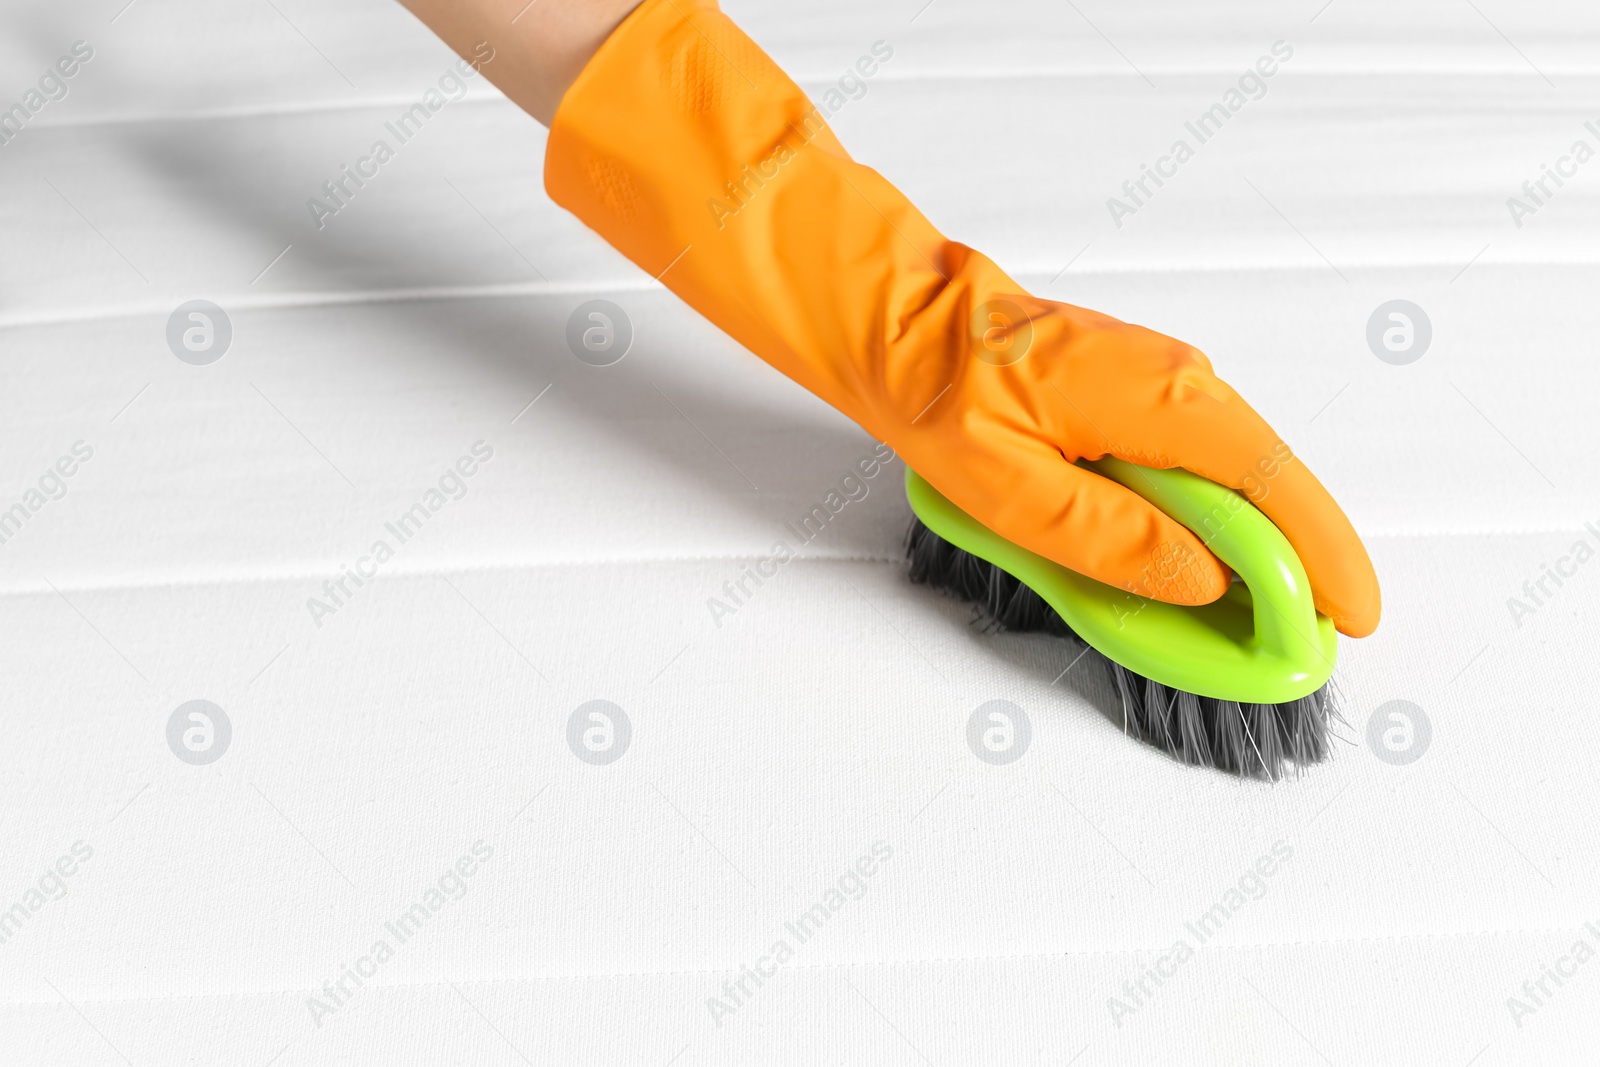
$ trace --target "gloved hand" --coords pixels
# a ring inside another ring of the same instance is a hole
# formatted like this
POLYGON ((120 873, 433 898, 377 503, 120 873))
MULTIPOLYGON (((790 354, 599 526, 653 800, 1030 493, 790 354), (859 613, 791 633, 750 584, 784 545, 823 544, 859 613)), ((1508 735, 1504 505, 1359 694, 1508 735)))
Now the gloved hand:
POLYGON ((1207 357, 1187 344, 1091 311, 1031 296, 987 257, 943 236, 892 184, 850 158, 804 93, 709 0, 645 0, 604 43, 563 97, 550 130, 544 178, 549 194, 735 339, 885 441, 946 497, 1000 535, 1071 569, 1144 596, 1182 604, 1209 603, 1227 588, 1229 573, 1196 536, 1131 491, 1073 463, 1109 454, 1146 466, 1179 466, 1242 491, 1284 531, 1304 563, 1318 606, 1346 635, 1363 636, 1375 629, 1381 607, 1376 575, 1356 532, 1329 494, 1259 415, 1213 373, 1207 357))

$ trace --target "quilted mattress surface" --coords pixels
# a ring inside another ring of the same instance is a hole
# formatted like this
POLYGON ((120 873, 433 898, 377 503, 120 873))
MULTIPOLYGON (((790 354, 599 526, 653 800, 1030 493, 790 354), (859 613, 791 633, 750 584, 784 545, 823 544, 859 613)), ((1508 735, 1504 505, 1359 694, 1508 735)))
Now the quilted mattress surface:
POLYGON ((0 13, 0 109, 0 208, 0 1061, 9 1064, 1220 1064, 1591 1064, 1600 1032, 1600 865, 1596 829, 1596 620, 1600 607, 1600 300, 1600 9, 1579 0, 994 1, 728 0, 725 7, 814 96, 851 152, 895 181, 951 236, 986 251, 1034 291, 1148 325, 1199 345, 1333 489, 1367 539, 1385 588, 1385 620, 1375 637, 1340 648, 1347 721, 1331 762, 1272 786, 1184 768, 1124 735, 1107 681, 1052 638, 986 633, 967 608, 907 580, 902 469, 867 434, 744 351, 543 196, 544 131, 387 0, 22 0, 0 13), (569 341, 606 300, 626 356, 610 362, 569 341), (968 742, 974 713, 1000 707, 1014 732, 1006 760, 968 742), (333 208, 324 188, 350 168, 369 175, 333 208), (831 499, 826 525, 801 537, 799 519, 831 499))

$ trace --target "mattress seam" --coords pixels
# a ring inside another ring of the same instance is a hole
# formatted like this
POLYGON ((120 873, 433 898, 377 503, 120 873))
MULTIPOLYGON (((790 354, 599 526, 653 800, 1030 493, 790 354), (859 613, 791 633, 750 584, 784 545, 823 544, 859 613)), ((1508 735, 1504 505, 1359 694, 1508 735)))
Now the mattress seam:
MULTIPOLYGON (((263 104, 195 111, 57 119, 37 129, 65 129, 172 123, 261 119, 329 114, 414 104, 416 95, 398 91, 347 100, 320 101, 308 100, 288 105, 263 104)), ((969 83, 1031 81, 1139 80, 1141 74, 1109 63, 1105 66, 1039 67, 1021 69, 1001 67, 943 70, 883 72, 876 80, 904 84, 969 83)), ((1458 66, 1390 66, 1334 63, 1297 68, 1305 77, 1348 78, 1394 77, 1422 79, 1526 79, 1526 69, 1510 61, 1496 64, 1482 63, 1458 66)), ((1144 65, 1144 74, 1172 78, 1227 77, 1238 73, 1235 65, 1220 60, 1212 65, 1144 65)), ((825 89, 835 84, 837 75, 820 72, 802 72, 793 78, 804 89, 825 89)), ((1600 67, 1556 67, 1545 64, 1551 75, 1576 80, 1600 78, 1600 67)), ((497 91, 474 93, 458 102, 477 106, 511 104, 505 96, 497 91)))
MULTIPOLYGON (((760 552, 665 557, 649 556, 559 560, 548 562, 517 562, 462 563, 398 571, 380 576, 388 581, 436 578, 452 574, 474 574, 610 567, 653 567, 677 565, 754 562, 769 558, 760 552)), ((52 587, 0 589, 0 600, 56 595, 55 590, 76 593, 116 593, 173 590, 208 586, 227 587, 299 582, 328 577, 331 567, 319 570, 298 570, 246 576, 215 576, 115 583, 75 584, 69 580, 55 580, 52 587)), ((1578 526, 1512 531, 1435 531, 1415 533, 1366 533, 1365 542, 1416 541, 1432 538, 1560 536, 1581 533, 1584 527, 1578 526)), ((816 564, 886 564, 901 567, 907 563, 905 557, 861 554, 838 556, 795 556, 790 562, 816 564)))
MULTIPOLYGON (((1332 948, 1411 941, 1433 941, 1500 938, 1534 935, 1574 934, 1587 929, 1583 922, 1567 927, 1422 932, 1270 942, 1192 945, 1196 953, 1309 948, 1332 948)), ((1048 962, 1075 958, 1158 954, 1170 950, 1170 945, 972 956, 949 956, 928 958, 789 964, 786 971, 833 971, 860 968, 884 968, 1033 961, 1048 962)), ((387 991, 407 991, 465 985, 527 984, 709 976, 739 973, 739 965, 726 967, 584 974, 536 975, 494 978, 443 978, 435 980, 368 984, 363 988, 387 991)), ((195 1000, 213 1000, 314 995, 320 990, 314 987, 265 990, 236 990, 223 993, 197 993, 144 997, 74 997, 74 1003, 108 1004, 195 1000)), ((58 1005, 58 1000, 0 1000, 0 1008, 58 1005)))
MULTIPOLYGON (((418 301, 458 301, 549 297, 628 292, 667 291, 663 284, 639 271, 637 277, 555 282, 513 282, 463 286, 424 286, 333 292, 294 291, 251 295, 236 292, 218 297, 232 311, 289 311, 330 307, 346 307, 418 301)), ((1324 261, 1307 259, 1297 261, 1206 264, 1183 262, 1113 264, 1074 270, 1073 276, 1180 275, 1213 275, 1327 271, 1324 261)), ((151 300, 142 303, 107 305, 80 310, 48 309, 0 314, 0 330, 19 329, 148 317, 167 318, 171 312, 171 302, 151 300)), ((1600 267, 1600 258, 1543 258, 1476 263, 1476 271, 1500 269, 1519 270, 1561 268, 1582 270, 1600 267)), ((1390 271, 1437 268, 1459 270, 1459 260, 1417 258, 1400 261, 1343 262, 1341 268, 1348 271, 1390 271)), ((1020 279, 1044 277, 1057 272, 1041 265, 1011 269, 1012 275, 1020 279)))

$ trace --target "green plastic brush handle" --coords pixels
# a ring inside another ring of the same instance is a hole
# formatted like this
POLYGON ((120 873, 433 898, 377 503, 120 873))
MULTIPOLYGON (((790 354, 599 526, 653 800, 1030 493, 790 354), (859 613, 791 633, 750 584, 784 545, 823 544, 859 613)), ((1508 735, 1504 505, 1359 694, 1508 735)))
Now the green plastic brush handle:
POLYGON ((1187 608, 1144 598, 1081 575, 1004 539, 963 512, 908 467, 905 488, 914 513, 942 539, 1005 570, 1037 592, 1090 646, 1128 669, 1176 689, 1240 703, 1285 703, 1316 692, 1331 676, 1337 652, 1337 636, 1331 621, 1316 612, 1304 567, 1278 527, 1238 493, 1185 470, 1146 468, 1109 457, 1082 464, 1130 489, 1188 528, 1241 578, 1215 603, 1187 608))

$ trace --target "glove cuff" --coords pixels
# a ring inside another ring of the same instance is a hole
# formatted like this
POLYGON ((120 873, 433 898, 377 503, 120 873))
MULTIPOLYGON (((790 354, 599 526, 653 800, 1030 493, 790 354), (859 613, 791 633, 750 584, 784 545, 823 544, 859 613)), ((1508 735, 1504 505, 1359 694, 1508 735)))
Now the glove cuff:
MULTIPOLYGON (((710 0, 645 0, 605 42, 566 93, 551 126, 544 173, 549 195, 735 339, 883 439, 902 436, 924 407, 966 371, 972 346, 971 326, 982 302, 1006 293, 1024 307, 1036 303, 988 259, 944 237, 903 195, 874 171, 853 161, 804 92, 710 0)), ((983 315, 979 337, 994 323, 983 315)))

